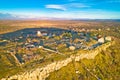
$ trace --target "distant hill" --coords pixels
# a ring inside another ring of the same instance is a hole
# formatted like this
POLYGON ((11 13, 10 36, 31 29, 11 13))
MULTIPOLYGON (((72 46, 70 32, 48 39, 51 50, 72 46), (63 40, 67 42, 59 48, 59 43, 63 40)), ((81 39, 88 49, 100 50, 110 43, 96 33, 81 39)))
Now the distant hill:
POLYGON ((71 20, 80 21, 102 21, 105 22, 103 21, 112 22, 120 22, 120 19, 73 19, 71 20))
POLYGON ((5 13, 0 13, 0 20, 4 20, 11 19, 15 19, 16 17, 11 14, 7 13, 3 14, 5 13))
POLYGON ((71 20, 75 21, 73 20, 78 21, 107 21, 116 22, 120 22, 120 19, 86 19, 88 18, 84 19, 86 18, 80 19, 73 19, 63 18, 49 17, 35 17, 22 15, 18 15, 7 13, 0 13, 0 20, 71 20))

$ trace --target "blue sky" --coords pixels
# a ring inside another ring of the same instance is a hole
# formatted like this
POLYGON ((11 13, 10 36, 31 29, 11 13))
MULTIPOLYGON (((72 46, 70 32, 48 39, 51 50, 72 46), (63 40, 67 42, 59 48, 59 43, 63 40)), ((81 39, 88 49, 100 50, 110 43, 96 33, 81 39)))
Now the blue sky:
POLYGON ((71 19, 73 18, 78 19, 82 18, 97 19, 120 19, 120 0, 1 0, 0 3, 0 13, 4 14, 8 13, 12 15, 13 16, 21 17, 26 18, 34 18, 47 17, 62 18, 71 19))

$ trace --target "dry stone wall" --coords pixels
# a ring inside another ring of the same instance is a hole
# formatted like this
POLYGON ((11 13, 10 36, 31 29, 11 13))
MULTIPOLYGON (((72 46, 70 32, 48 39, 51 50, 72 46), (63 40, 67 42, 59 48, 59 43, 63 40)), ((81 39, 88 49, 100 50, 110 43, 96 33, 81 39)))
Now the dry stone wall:
POLYGON ((72 60, 79 61, 81 61, 79 60, 85 58, 90 59, 94 59, 95 56, 103 50, 107 50, 105 49, 111 45, 111 43, 106 43, 108 44, 103 44, 103 45, 99 47, 94 50, 89 51, 86 53, 79 54, 75 55, 72 55, 68 58, 64 60, 56 62, 54 62, 50 64, 45 66, 46 67, 41 68, 37 68, 33 70, 26 72, 25 72, 22 74, 12 76, 8 78, 4 78, 1 80, 44 80, 48 77, 50 73, 60 69, 61 68, 68 65, 68 64, 72 62, 72 60))

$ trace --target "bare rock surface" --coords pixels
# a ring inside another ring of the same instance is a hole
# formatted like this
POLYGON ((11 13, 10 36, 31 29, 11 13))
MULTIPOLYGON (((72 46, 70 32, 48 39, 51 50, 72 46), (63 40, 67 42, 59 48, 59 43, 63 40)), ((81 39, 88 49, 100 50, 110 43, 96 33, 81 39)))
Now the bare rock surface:
POLYGON ((8 78, 4 78, 1 80, 45 80, 50 74, 50 73, 60 69, 63 67, 68 65, 68 64, 72 62, 72 60, 78 61, 85 58, 90 59, 94 59, 96 55, 102 51, 102 50, 106 50, 106 47, 107 49, 110 45, 111 47, 111 43, 106 43, 108 44, 103 44, 103 45, 95 49, 96 50, 88 51, 87 53, 83 53, 75 55, 72 55, 68 58, 64 60, 60 61, 54 62, 45 66, 46 67, 38 68, 37 68, 33 70, 26 72, 25 72, 22 74, 12 76, 8 78))

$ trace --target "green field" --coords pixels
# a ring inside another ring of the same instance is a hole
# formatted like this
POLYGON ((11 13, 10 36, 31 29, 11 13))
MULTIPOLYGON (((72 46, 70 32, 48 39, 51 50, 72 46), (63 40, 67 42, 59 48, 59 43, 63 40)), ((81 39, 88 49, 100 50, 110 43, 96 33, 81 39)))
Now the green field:
MULTIPOLYGON (((112 36, 115 43, 115 44, 108 48, 107 49, 107 50, 102 52, 97 55, 95 59, 91 60, 84 59, 78 62, 74 62, 74 61, 67 66, 62 68, 61 69, 50 74, 50 76, 46 79, 49 80, 94 80, 98 79, 105 80, 119 80, 120 78, 120 38, 120 23, 116 22, 83 22, 84 23, 84 24, 80 24, 81 22, 75 21, 77 22, 73 21, 74 22, 67 21, 63 24, 59 24, 62 23, 63 23, 63 21, 57 22, 48 22, 50 23, 44 26, 50 26, 58 28, 62 28, 67 27, 65 28, 69 29, 69 25, 73 25, 73 28, 77 28, 75 29, 77 30, 82 28, 93 29, 97 30, 92 32, 93 33, 92 35, 96 34, 100 34, 106 36, 112 36), (111 30, 106 30, 109 28, 111 30), (83 25, 85 24, 89 26, 83 25), (52 23, 52 25, 49 24, 52 23), (100 30, 97 29, 102 29, 100 30), (82 27, 80 26, 82 25, 82 27)), ((16 47, 16 43, 9 43, 9 40, 6 46, 0 46, 0 79, 4 77, 8 77, 15 74, 25 72, 37 67, 41 67, 48 64, 54 62, 52 61, 57 61, 62 60, 70 56, 71 55, 71 51, 68 51, 67 49, 60 47, 61 51, 65 53, 67 55, 65 56, 53 54, 50 54, 45 60, 41 62, 41 59, 32 61, 29 62, 24 64, 21 66, 18 65, 15 60, 15 59, 6 51, 16 47)), ((20 30, 26 28, 37 28, 42 26, 42 22, 39 23, 39 21, 35 22, 36 21, 5 21, 0 21, 0 34, 11 32, 18 30, 20 30), (39 24, 37 26, 29 23, 35 23, 39 24), (24 23, 26 24, 23 24, 24 23)), ((38 50, 39 53, 40 51, 40 56, 43 57, 49 53, 51 52, 46 52, 42 50, 38 50)), ((45 25, 46 22, 47 21, 43 21, 45 25)), ((1 40, 0 42, 2 42, 1 40)))
POLYGON ((107 50, 100 53, 99 52, 99 56, 98 54, 95 59, 90 59, 92 60, 85 59, 81 60, 78 62, 73 62, 68 65, 69 66, 64 67, 59 70, 54 72, 51 74, 50 75, 47 79, 48 80, 99 80, 97 79, 104 80, 119 80, 120 78, 120 61, 119 63, 120 59, 120 49, 119 51, 120 42, 117 41, 120 41, 119 39, 116 39, 116 41, 115 45, 111 46, 112 47, 107 48, 107 50))

